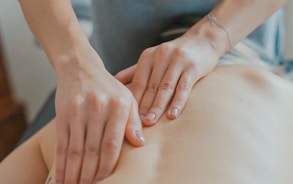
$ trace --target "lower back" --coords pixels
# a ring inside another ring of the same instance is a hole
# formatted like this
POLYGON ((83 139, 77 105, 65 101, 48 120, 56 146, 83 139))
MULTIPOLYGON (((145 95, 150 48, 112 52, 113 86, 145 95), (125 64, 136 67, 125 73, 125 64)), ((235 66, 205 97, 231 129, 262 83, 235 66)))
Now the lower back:
MULTIPOLYGON (((180 117, 172 122, 163 116, 156 126, 143 129, 148 143, 142 148, 133 148, 128 143, 124 144, 121 157, 114 174, 101 183, 108 184, 121 183, 161 184, 166 183, 170 184, 219 183, 231 184, 238 183, 293 183, 288 180, 289 176, 288 171, 292 170, 293 161, 290 156, 293 152, 293 147, 288 145, 288 140, 292 140, 293 133, 292 116, 288 113, 292 105, 285 103, 285 96, 291 91, 284 93, 275 89, 276 78, 268 73, 246 69, 239 69, 235 66, 218 68, 213 74, 200 81, 193 90, 189 101, 180 117)), ((293 90, 289 84, 280 82, 279 86, 285 90, 293 90)))

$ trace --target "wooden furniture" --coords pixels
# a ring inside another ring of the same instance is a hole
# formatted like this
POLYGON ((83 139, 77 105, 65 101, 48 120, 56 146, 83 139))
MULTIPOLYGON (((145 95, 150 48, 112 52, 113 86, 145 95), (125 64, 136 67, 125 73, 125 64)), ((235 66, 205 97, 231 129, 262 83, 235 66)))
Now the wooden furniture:
POLYGON ((24 107, 21 103, 16 100, 12 92, 9 82, 8 76, 5 68, 5 64, 3 48, 1 44, 1 37, 0 40, 0 161, 6 156, 14 149, 16 144, 25 130, 27 125, 26 122, 24 107))

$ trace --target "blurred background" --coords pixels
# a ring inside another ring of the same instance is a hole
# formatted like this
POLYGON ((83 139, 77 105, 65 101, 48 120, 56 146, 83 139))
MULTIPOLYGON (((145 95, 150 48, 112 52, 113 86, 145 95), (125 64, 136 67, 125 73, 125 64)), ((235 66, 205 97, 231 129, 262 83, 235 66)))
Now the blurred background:
MULTIPOLYGON (((4 50, 6 68, 12 89, 18 100, 25 104, 25 109, 28 122, 29 122, 34 118, 51 91, 55 88, 56 84, 53 70, 42 49, 38 47, 25 21, 18 2, 17 0, 0 0, 0 29, 2 41, 2 45, 4 50)), ((289 1, 286 7, 287 43, 285 57, 287 59, 293 59, 293 36, 291 36, 293 31, 293 1, 289 1)))

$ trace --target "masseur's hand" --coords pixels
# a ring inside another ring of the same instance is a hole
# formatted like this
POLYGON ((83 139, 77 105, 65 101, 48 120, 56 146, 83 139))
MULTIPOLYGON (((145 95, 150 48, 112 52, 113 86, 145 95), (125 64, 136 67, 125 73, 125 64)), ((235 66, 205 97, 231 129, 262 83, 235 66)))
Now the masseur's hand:
POLYGON ((57 94, 56 92, 57 149, 56 182, 64 184, 91 184, 103 179, 112 173, 116 165, 120 152, 122 143, 125 135, 128 141, 135 146, 142 146, 144 143, 141 124, 138 113, 138 109, 136 100, 128 89, 116 79, 107 72, 102 64, 100 59, 94 51, 79 53, 76 57, 64 59, 57 70, 57 94))
POLYGON ((197 37, 192 34, 186 34, 176 39, 145 50, 142 54, 137 64, 118 73, 115 77, 125 84, 130 83, 129 88, 131 90, 139 104, 140 117, 145 125, 153 125, 158 120, 165 110, 167 110, 167 118, 174 119, 178 117, 182 111, 186 103, 190 93, 195 83, 213 69, 218 61, 219 57, 212 45, 205 38, 197 37))

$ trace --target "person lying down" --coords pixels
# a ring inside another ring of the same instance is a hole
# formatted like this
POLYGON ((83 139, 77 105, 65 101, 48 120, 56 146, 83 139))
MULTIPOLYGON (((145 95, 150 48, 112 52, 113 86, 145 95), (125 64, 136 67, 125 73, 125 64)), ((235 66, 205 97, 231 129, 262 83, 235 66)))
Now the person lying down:
MULTIPOLYGON (((259 64, 252 64, 253 59, 257 60, 256 56, 251 55, 243 58, 242 64, 217 66, 210 74, 199 81, 194 87, 188 102, 181 116, 177 119, 172 121, 163 116, 157 124, 152 127, 144 127, 143 131, 147 141, 144 147, 135 148, 124 142, 120 158, 113 175, 98 183, 103 184, 176 184, 180 183, 189 184, 275 184, 293 184, 293 178, 293 102, 293 88, 292 83, 272 73, 265 65, 259 64), (249 66, 244 62, 250 62, 249 66)), ((6 158, 0 165, 0 183, 15 184, 38 184, 43 183, 54 184, 54 168, 56 137, 54 118, 49 124, 6 158)), ((233 57, 227 57, 233 64, 233 57)), ((247 46, 242 45, 243 48, 249 50, 247 46)))

